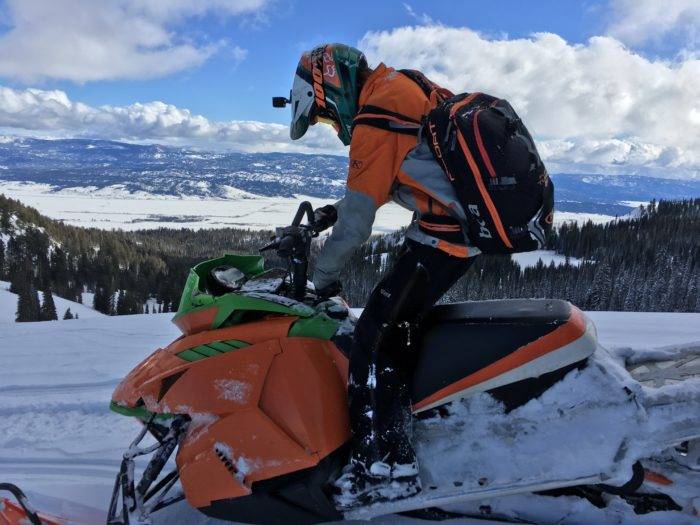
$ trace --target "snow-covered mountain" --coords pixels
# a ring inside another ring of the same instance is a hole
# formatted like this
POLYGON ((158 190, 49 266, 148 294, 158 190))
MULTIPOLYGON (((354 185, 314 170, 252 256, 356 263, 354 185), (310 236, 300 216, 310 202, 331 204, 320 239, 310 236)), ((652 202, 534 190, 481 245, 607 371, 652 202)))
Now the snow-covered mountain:
MULTIPOLYGON (((0 141, 0 181, 42 183, 56 190, 68 188, 112 189, 116 191, 161 196, 230 198, 233 189, 263 197, 287 198, 302 195, 331 200, 342 196, 346 175, 347 157, 285 153, 262 153, 210 152, 155 145, 141 145, 110 141, 85 139, 51 140, 6 137, 0 141)), ((563 211, 618 215, 626 214, 639 202, 654 199, 678 199, 700 196, 700 180, 675 180, 636 176, 585 175, 559 173, 551 175, 555 181, 558 211, 563 211)))

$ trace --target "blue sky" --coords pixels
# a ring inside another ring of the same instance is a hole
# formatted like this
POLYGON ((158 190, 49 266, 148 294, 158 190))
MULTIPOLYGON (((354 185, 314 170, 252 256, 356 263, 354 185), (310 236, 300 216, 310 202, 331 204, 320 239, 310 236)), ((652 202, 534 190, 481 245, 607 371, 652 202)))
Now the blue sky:
POLYGON ((0 0, 0 134, 57 137, 75 136, 161 143, 208 149, 345 154, 345 150, 328 127, 314 126, 301 141, 291 142, 288 137, 288 111, 271 108, 270 97, 288 93, 300 52, 325 42, 341 42, 360 46, 373 64, 383 61, 390 65, 420 69, 433 80, 456 92, 482 91, 509 99, 533 132, 545 161, 556 170, 604 173, 638 173, 700 179, 700 0, 569 0, 413 1, 183 0, 0 0))
MULTIPOLYGON (((287 93, 300 52, 319 43, 331 41, 356 44, 365 33, 414 24, 418 21, 409 12, 407 5, 419 16, 426 15, 435 21, 455 26, 464 26, 493 35, 506 34, 512 38, 525 37, 535 32, 553 32, 572 42, 582 42, 601 31, 605 24, 604 4, 593 1, 552 0, 540 1, 492 0, 486 3, 479 1, 397 1, 357 0, 338 2, 276 0, 257 16, 223 17, 217 12, 188 20, 181 29, 183 35, 198 41, 215 41, 226 39, 248 51, 245 59, 238 62, 231 53, 223 50, 199 67, 157 79, 89 82, 81 83, 45 79, 31 84, 46 89, 60 88, 72 98, 93 105, 126 105, 138 101, 162 100, 216 120, 257 120, 286 123, 288 114, 270 107, 270 96, 287 93)), ((0 76, 0 83, 20 88, 25 83, 0 76)))
MULTIPOLYGON (((216 28, 215 38, 229 38, 249 51, 246 59, 237 65, 224 52, 196 71, 179 75, 174 79, 136 83, 122 83, 66 88, 90 103, 126 104, 134 100, 164 99, 212 118, 225 119, 249 119, 287 123, 287 114, 270 108, 270 96, 287 93, 300 52, 319 43, 331 41, 356 44, 367 31, 377 31, 415 23, 402 2, 367 0, 344 2, 307 1, 300 2, 276 1, 275 8, 266 15, 267 21, 259 23, 243 23, 233 20, 221 23, 209 16, 196 23, 199 28, 216 28)), ((525 2, 511 1, 490 1, 488 12, 479 8, 484 2, 445 1, 437 2, 413 2, 412 7, 417 13, 425 13, 436 21, 450 21, 451 25, 466 26, 492 34, 507 33, 513 37, 526 36, 535 31, 549 31, 557 33, 572 41, 579 42, 593 34, 592 28, 600 24, 586 3, 570 1, 525 2)))

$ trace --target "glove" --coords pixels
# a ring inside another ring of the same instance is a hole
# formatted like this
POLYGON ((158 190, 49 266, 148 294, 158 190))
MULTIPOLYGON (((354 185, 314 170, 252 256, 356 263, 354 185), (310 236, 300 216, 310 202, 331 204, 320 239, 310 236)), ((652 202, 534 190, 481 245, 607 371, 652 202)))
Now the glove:
POLYGON ((316 289, 317 302, 321 302, 324 301, 331 297, 338 295, 342 291, 342 286, 339 281, 335 281, 331 283, 320 289, 316 289))
POLYGON ((314 230, 317 232, 321 232, 333 226, 337 220, 337 209, 332 205, 325 205, 324 207, 318 208, 314 211, 314 230))

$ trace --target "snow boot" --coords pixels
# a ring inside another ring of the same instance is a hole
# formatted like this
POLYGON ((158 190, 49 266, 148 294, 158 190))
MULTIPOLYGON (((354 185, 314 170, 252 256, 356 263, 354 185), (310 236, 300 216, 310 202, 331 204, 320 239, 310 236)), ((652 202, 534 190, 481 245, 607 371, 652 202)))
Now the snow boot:
POLYGON ((393 501, 410 497, 418 494, 421 490, 421 482, 418 476, 418 466, 415 462, 408 464, 389 464, 382 462, 374 462, 368 467, 361 462, 354 459, 343 470, 342 475, 333 483, 335 491, 334 498, 336 506, 339 510, 347 510, 380 502, 393 501))

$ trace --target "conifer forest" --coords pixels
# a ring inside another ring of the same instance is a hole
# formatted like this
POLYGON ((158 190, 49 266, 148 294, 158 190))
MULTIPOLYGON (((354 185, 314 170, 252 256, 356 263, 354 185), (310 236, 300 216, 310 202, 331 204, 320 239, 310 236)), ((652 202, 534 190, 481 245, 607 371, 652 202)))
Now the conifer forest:
MULTIPOLYGON (((10 281, 10 290, 18 295, 17 321, 47 320, 73 317, 70 312, 57 312, 52 296, 56 295, 81 303, 85 292, 89 293, 95 309, 110 315, 176 311, 189 268, 199 261, 229 253, 255 253, 269 241, 272 232, 235 229, 190 230, 160 229, 131 232, 79 228, 46 218, 33 209, 0 194, 0 280, 10 281)), ((542 264, 522 269, 507 256, 479 256, 469 271, 444 297, 442 301, 453 301, 530 297, 563 298, 587 310, 700 312, 699 288, 700 279, 700 199, 679 201, 659 201, 640 208, 634 217, 618 219, 602 224, 566 222, 555 229, 549 240, 549 248, 566 257, 565 264, 542 264)), ((401 245, 401 231, 389 235, 374 236, 349 260, 342 276, 344 298, 354 307, 361 307, 375 284, 397 256, 401 245)), ((282 261, 266 253, 266 265, 284 267, 282 261)))

